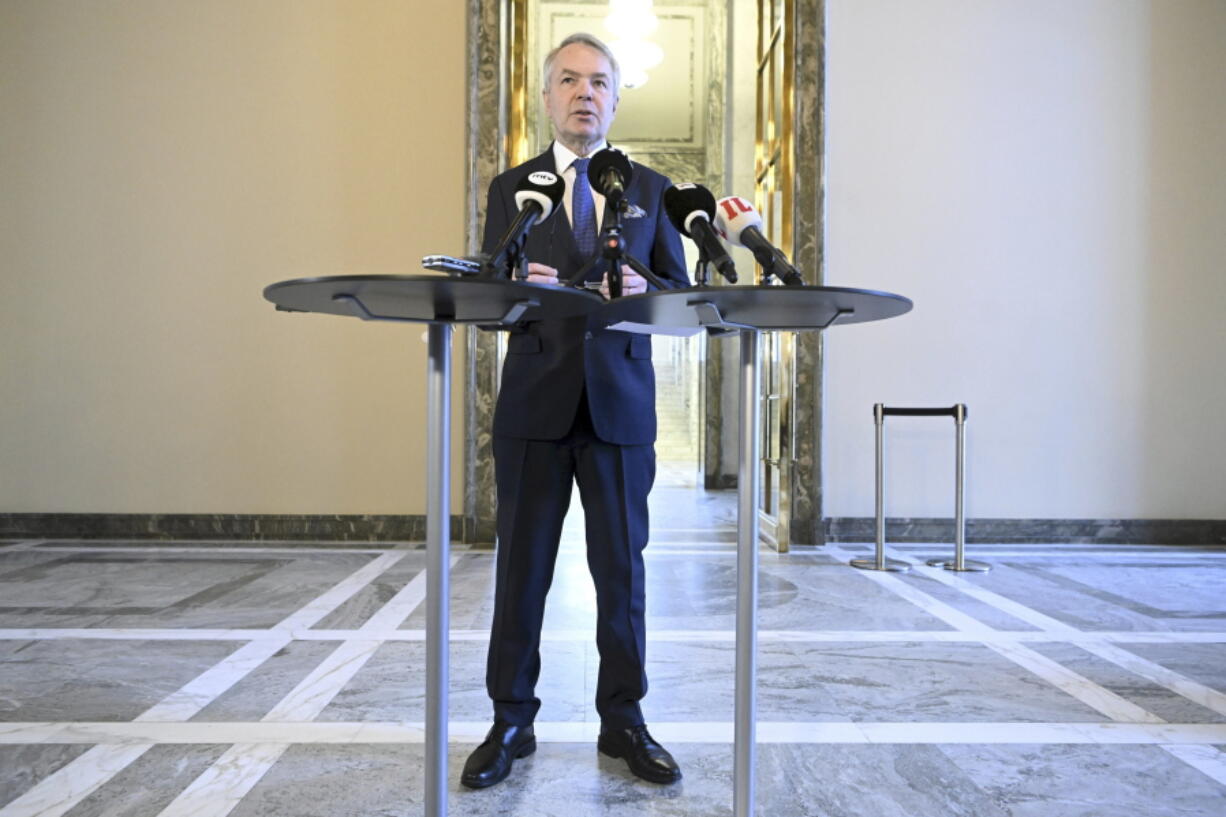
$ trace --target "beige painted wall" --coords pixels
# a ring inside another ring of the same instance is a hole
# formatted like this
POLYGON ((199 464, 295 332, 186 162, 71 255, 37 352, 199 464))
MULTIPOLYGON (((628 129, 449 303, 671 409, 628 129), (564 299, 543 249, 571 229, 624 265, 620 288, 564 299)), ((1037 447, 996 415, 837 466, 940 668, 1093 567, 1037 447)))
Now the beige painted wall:
MULTIPOLYGON (((873 405, 970 405, 968 515, 1013 518, 1226 518, 1226 379, 1222 359, 1226 346, 1226 4, 1216 0, 1081 0, 925 0, 829 0, 827 283, 892 290, 914 298, 915 312, 901 319, 834 330, 827 336, 826 514, 867 517, 873 513, 873 405)), ((952 516, 953 434, 951 421, 889 420, 888 514, 896 516, 952 516)))
POLYGON ((465 5, 414 0, 109 0, 105 2, 14 0, 0 4, 0 458, 0 512, 259 513, 421 513, 425 506, 425 346, 421 327, 366 325, 348 317, 279 314, 260 296, 264 286, 281 279, 344 273, 416 273, 422 254, 463 250, 465 5))

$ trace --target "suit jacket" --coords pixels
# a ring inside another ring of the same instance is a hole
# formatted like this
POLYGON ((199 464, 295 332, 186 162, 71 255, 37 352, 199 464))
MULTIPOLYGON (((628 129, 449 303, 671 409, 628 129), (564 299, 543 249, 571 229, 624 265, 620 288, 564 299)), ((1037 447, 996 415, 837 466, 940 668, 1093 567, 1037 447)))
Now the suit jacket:
MULTIPOLYGON (((603 329, 582 318, 534 321, 511 328, 494 421, 494 434, 527 439, 552 440, 563 438, 572 428, 580 398, 585 389, 594 432, 604 442, 626 445, 650 444, 656 440, 655 383, 650 336, 603 329)), ((636 162, 626 196, 647 214, 639 218, 622 217, 625 249, 671 287, 689 286, 681 238, 663 211, 663 193, 670 185, 669 179, 636 162)), ((588 260, 579 254, 565 208, 560 205, 550 218, 530 229, 525 244, 528 259, 557 268, 561 279, 576 273, 588 260)), ((538 171, 557 172, 552 145, 543 154, 496 177, 490 185, 482 250, 489 253, 518 213, 513 199, 516 186, 525 175, 538 171)), ((606 267, 597 265, 588 278, 599 281, 606 267)))

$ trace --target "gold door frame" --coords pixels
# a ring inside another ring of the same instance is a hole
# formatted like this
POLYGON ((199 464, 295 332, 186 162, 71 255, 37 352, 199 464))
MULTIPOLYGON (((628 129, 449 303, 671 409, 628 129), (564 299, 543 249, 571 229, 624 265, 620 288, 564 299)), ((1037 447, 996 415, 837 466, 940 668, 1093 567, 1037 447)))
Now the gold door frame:
MULTIPOLYGON (((528 48, 526 0, 468 0, 468 57, 469 95, 467 137, 469 158, 466 175, 468 252, 479 252, 486 191, 492 178, 512 163, 528 159, 525 122, 528 48)), ((792 74, 788 119, 794 123, 788 148, 789 231, 782 246, 810 284, 823 284, 822 228, 824 221, 823 142, 824 0, 786 0, 787 19, 794 22, 791 54, 785 60, 792 74)), ((801 333, 793 338, 795 364, 790 376, 795 396, 787 414, 790 424, 786 438, 793 451, 792 479, 788 494, 790 544, 822 544, 825 540, 821 509, 821 388, 822 344, 818 333, 801 333)), ((465 493, 461 531, 462 541, 479 545, 493 544, 495 497, 490 431, 498 374, 497 343, 491 333, 463 329, 467 348, 465 386, 465 493)), ((733 384, 717 368, 706 393, 716 395, 733 384)))
MULTIPOLYGON (((793 239, 795 44, 795 0, 758 0, 758 39, 755 92, 756 124, 755 155, 755 199, 768 238, 792 256, 793 239)), ((791 542, 790 530, 794 451, 794 332, 764 332, 761 346, 761 434, 760 475, 761 491, 757 501, 759 527, 763 539, 778 552, 788 552, 791 542)), ((755 283, 762 284, 762 270, 757 268, 755 283)))

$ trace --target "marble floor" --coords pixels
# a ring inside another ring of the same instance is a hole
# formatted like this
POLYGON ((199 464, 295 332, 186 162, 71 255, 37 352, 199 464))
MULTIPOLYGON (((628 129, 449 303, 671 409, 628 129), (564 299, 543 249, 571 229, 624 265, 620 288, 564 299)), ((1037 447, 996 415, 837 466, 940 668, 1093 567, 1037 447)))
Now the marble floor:
MULTIPOLYGON (((1045 817, 1226 816, 1226 551, 1221 548, 1015 545, 975 546, 972 556, 992 563, 992 573, 957 575, 922 565, 943 547, 900 544, 890 554, 917 565, 908 575, 863 572, 846 566, 867 544, 760 555, 756 814, 760 815, 1045 817)), ((0 817, 187 817, 365 817, 422 814, 425 553, 418 545, 17 541, 0 543, 0 817)), ((459 787, 458 768, 489 725, 483 666, 492 601, 492 554, 455 547, 451 574, 450 813, 459 815, 732 815, 735 554, 734 495, 672 485, 653 494, 653 541, 648 550, 649 694, 643 704, 652 731, 679 758, 686 779, 672 788, 645 784, 596 751, 594 599, 582 551, 580 513, 572 512, 546 617, 537 754, 518 762, 510 780, 487 791, 459 787)))

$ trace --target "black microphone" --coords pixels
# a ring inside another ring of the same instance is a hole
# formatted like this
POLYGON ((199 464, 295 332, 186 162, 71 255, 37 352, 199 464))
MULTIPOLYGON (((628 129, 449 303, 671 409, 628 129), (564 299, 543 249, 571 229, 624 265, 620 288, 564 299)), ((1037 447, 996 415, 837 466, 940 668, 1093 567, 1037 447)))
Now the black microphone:
POLYGON ((761 232, 763 221, 760 215, 748 201, 739 197, 725 197, 717 202, 715 227, 729 243, 751 249, 756 261, 766 270, 767 275, 777 275, 786 285, 799 286, 804 285, 803 277, 780 250, 771 243, 761 232))
POLYGON ((623 151, 607 146, 593 155, 588 166, 588 177, 593 188, 617 207, 620 203, 633 176, 633 169, 629 158, 623 151))
POLYGON ((534 225, 547 219, 557 208, 565 193, 565 183, 558 175, 545 171, 537 171, 527 175, 517 184, 514 198, 519 211, 513 222, 498 241, 489 258, 482 267, 482 277, 497 277, 509 259, 519 255, 522 250, 521 242, 528 231, 534 225))
POLYGON ((712 224, 715 214, 716 204, 713 194, 703 186, 691 183, 684 183, 667 188, 664 194, 664 204, 667 215, 677 230, 693 240, 700 250, 730 283, 737 283, 737 274, 732 260, 726 252, 712 224))

